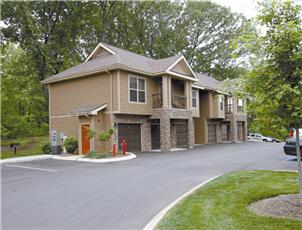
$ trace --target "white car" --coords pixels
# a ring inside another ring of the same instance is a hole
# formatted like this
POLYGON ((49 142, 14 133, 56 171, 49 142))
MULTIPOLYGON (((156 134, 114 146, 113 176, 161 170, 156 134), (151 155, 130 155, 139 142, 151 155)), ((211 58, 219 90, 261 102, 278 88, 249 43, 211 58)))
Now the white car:
POLYGON ((258 141, 268 142, 272 142, 273 141, 272 138, 261 135, 263 134, 255 133, 249 133, 248 135, 248 139, 258 141))

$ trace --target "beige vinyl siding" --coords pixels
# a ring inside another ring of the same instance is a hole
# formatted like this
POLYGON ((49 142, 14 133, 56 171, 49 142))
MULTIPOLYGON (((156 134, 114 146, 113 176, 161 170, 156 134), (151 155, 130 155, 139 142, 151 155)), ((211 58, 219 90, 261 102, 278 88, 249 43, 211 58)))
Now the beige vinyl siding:
POLYGON ((144 77, 143 75, 133 74, 124 71, 120 71, 120 113, 128 114, 147 115, 151 115, 152 113, 152 94, 157 91, 155 89, 155 84, 153 78, 149 77, 144 77), (133 76, 137 76, 145 79, 146 83, 146 103, 137 103, 129 102, 129 75, 133 76))
POLYGON ((107 110, 110 110, 111 103, 110 74, 106 73, 105 74, 101 74, 89 76, 81 78, 50 84, 49 88, 50 94, 50 116, 66 114, 81 107, 92 105, 100 105, 107 102, 107 110))
POLYGON ((188 76, 193 77, 193 76, 190 70, 184 60, 182 60, 176 64, 171 70, 172 71, 176 73, 182 74, 188 76))
POLYGON ((51 130, 56 130, 58 139, 58 144, 61 145, 62 145, 62 143, 60 139, 60 133, 62 133, 63 132, 65 136, 71 136, 77 139, 78 139, 78 117, 64 117, 62 118, 50 118, 50 135, 49 135, 51 138, 51 130))
POLYGON ((113 125, 111 122, 111 114, 102 112, 97 115, 97 116, 94 117, 94 124, 93 124, 95 132, 96 132, 95 139, 95 151, 107 151, 107 152, 111 151, 112 146, 112 142, 111 140, 106 143, 101 142, 99 139, 99 134, 113 127, 113 125))

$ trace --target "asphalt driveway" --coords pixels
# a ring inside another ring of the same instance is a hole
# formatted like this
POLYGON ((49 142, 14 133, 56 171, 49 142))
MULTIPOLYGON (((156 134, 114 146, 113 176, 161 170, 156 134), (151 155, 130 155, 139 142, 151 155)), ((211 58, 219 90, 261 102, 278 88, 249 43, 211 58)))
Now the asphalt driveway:
POLYGON ((198 184, 214 176, 237 170, 258 169, 273 169, 296 170, 296 162, 288 160, 282 151, 282 144, 270 143, 247 142, 238 144, 204 145, 188 151, 165 153, 142 153, 134 160, 122 162, 101 164, 52 160, 45 160, 14 164, 5 164, 1 166, 2 176, 2 229, 142 229, 152 217, 162 209, 181 195, 198 184))

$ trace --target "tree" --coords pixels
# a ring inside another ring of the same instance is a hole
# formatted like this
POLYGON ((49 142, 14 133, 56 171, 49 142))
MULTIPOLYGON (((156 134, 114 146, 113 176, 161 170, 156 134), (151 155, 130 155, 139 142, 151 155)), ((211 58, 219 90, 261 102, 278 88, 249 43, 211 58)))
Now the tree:
POLYGON ((253 68, 249 76, 247 83, 247 90, 251 93, 253 98, 252 103, 257 114, 257 117, 263 117, 268 119, 269 123, 275 126, 279 126, 284 127, 288 130, 293 127, 296 129, 296 147, 298 163, 299 177, 299 188, 301 196, 302 194, 302 183, 301 160, 299 141, 299 128, 302 124, 302 104, 301 102, 302 90, 302 28, 301 7, 293 1, 282 1, 268 0, 260 3, 260 12, 258 19, 262 26, 266 27, 266 33, 261 39, 261 45, 265 55, 253 68))
POLYGON ((47 119, 48 111, 46 101, 43 92, 42 87, 37 80, 37 74, 33 64, 33 61, 25 51, 15 44, 9 42, 6 46, 1 46, 1 106, 1 136, 5 138, 12 138, 25 136, 42 135, 47 133, 48 129, 47 119))

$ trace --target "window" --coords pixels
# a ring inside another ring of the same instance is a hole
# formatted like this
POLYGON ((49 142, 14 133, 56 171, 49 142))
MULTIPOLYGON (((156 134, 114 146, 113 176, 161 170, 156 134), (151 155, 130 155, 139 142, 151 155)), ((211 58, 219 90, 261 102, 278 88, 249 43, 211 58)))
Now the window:
POLYGON ((238 106, 243 107, 243 100, 242 99, 238 99, 238 106))
POLYGON ((136 77, 131 77, 133 76, 129 77, 129 98, 130 102, 145 103, 146 101, 146 83, 144 79, 136 77))
POLYGON ((193 89, 192 90, 192 107, 195 108, 197 107, 197 90, 193 89))
POLYGON ((224 96, 222 95, 219 96, 220 110, 223 110, 224 108, 224 96))

